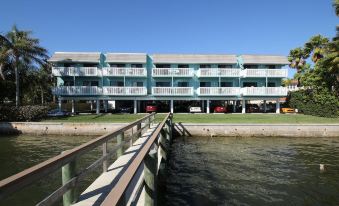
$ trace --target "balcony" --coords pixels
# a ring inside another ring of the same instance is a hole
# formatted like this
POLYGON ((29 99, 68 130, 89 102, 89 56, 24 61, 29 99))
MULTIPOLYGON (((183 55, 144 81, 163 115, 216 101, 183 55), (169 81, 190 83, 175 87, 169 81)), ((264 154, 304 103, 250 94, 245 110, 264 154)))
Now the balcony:
POLYGON ((269 77, 286 78, 288 75, 288 70, 286 69, 245 69, 240 72, 240 75, 243 77, 269 77))
POLYGON ((191 68, 153 68, 152 71, 152 76, 155 77, 189 77, 193 77, 194 75, 193 69, 191 68))
POLYGON ((152 90, 152 94, 155 96, 192 96, 193 94, 193 87, 153 87, 152 90))
POLYGON ((236 96, 240 95, 240 88, 238 87, 202 87, 198 88, 198 95, 201 96, 236 96))
POLYGON ((228 68, 200 68, 198 72, 198 77, 239 77, 240 73, 240 68, 236 69, 228 68))
POLYGON ((78 96, 85 95, 100 95, 102 94, 102 90, 100 87, 94 86, 59 86, 52 89, 53 94, 58 95, 80 95, 78 96))
POLYGON ((147 76, 147 72, 145 68, 132 68, 110 67, 107 67, 103 68, 103 75, 106 76, 121 76, 138 77, 145 77, 147 76))
POLYGON ((243 89, 242 87, 240 92, 241 92, 243 96, 287 96, 287 91, 288 91, 286 87, 244 87, 243 89))
POLYGON ((52 67, 52 75, 55 76, 97 76, 98 74, 98 68, 96 67, 52 67))
POLYGON ((125 96, 125 95, 130 96, 140 96, 147 95, 147 91, 146 87, 103 87, 103 93, 104 95, 108 95, 125 96))

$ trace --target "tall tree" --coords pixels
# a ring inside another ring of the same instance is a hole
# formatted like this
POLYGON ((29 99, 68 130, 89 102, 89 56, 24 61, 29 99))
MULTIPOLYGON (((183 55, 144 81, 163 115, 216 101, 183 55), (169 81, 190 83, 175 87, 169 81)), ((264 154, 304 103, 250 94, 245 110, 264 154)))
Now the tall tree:
POLYGON ((6 64, 10 64, 13 65, 15 73, 16 95, 16 106, 20 106, 20 80, 19 76, 20 74, 20 69, 26 67, 23 65, 34 64, 45 65, 48 57, 47 50, 39 45, 39 39, 31 37, 31 31, 26 31, 20 30, 15 26, 13 26, 12 30, 5 35, 0 35, 0 47, 1 45, 0 54, 0 67, 6 64))
POLYGON ((298 80, 297 86, 300 87, 300 77, 302 72, 306 65, 306 60, 309 56, 309 52, 305 51, 305 49, 300 47, 299 47, 290 51, 290 53, 288 57, 288 59, 290 62, 290 67, 296 69, 297 71, 297 82, 298 80))

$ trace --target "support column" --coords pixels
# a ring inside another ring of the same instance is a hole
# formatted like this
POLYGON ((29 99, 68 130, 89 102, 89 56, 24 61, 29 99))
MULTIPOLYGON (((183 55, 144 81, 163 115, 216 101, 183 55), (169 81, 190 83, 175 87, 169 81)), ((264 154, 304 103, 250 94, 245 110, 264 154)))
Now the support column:
POLYGON ((92 112, 93 108, 93 100, 90 100, 90 109, 92 112))
POLYGON ((100 100, 96 100, 96 114, 99 114, 100 112, 100 100))
POLYGON ((173 113, 174 113, 174 105, 173 107, 174 103, 174 100, 170 100, 170 112, 173 113))
POLYGON ((105 113, 107 113, 108 107, 108 100, 105 100, 103 101, 104 105, 104 109, 105 113))
POLYGON ((266 99, 265 101, 264 99, 264 111, 266 114, 267 108, 266 99))
POLYGON ((62 110, 62 101, 60 97, 59 96, 58 103, 58 107, 60 113, 62 110))
POLYGON ((236 111, 236 100, 234 100, 233 103, 233 113, 237 112, 236 111))
POLYGON ((75 112, 74 105, 74 101, 76 100, 72 100, 72 114, 76 113, 75 112))
POLYGON ((242 112, 243 114, 246 113, 246 102, 243 98, 242 103, 242 112))
POLYGON ((276 101, 276 113, 280 113, 280 104, 279 97, 276 101))
POLYGON ((141 112, 141 101, 139 101, 141 100, 137 101, 137 112, 141 112))
POLYGON ((204 104, 205 100, 201 100, 202 102, 202 106, 201 104, 202 108, 202 112, 204 113, 205 111, 205 105, 204 104))
POLYGON ((137 114, 137 100, 134 100, 134 114, 137 114))
POLYGON ((210 100, 207 100, 206 111, 207 114, 211 113, 210 112, 210 100))

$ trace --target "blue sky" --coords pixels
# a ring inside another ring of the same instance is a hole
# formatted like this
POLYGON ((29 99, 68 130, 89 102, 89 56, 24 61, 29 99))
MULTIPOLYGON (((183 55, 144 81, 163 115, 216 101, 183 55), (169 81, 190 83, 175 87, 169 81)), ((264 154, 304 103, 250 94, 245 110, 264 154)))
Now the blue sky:
POLYGON ((1 4, 0 21, 0 32, 3 33, 9 30, 14 23, 21 29, 32 30, 35 37, 41 39, 41 44, 48 49, 50 54, 56 51, 86 51, 119 52, 174 53, 271 54, 288 55, 290 49, 301 46, 313 35, 319 34, 329 37, 335 36, 335 26, 339 22, 334 13, 330 0, 192 0, 96 0, 90 1, 60 0, 56 1, 36 0, 32 1, 22 0, 4 0, 1 4))

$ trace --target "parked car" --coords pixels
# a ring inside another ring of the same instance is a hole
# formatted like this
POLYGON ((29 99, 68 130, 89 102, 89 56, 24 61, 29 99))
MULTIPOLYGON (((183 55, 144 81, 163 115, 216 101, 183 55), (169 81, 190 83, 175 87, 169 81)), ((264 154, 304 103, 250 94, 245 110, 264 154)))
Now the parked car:
POLYGON ((261 111, 260 110, 258 105, 256 104, 247 104, 246 107, 246 112, 249 113, 253 113, 261 111))
POLYGON ((201 113, 202 112, 201 107, 189 107, 189 112, 192 113, 201 113))
POLYGON ((284 113, 293 113, 296 111, 292 108, 281 108, 281 112, 284 113))
POLYGON ((227 108, 223 106, 216 106, 214 109, 214 113, 226 113, 227 112, 227 108))
POLYGON ((150 104, 146 106, 146 112, 148 113, 157 112, 158 108, 156 104, 150 104))
POLYGON ((61 117, 70 116, 71 114, 70 112, 64 111, 59 111, 59 109, 56 109, 48 111, 47 116, 50 117, 61 117))

